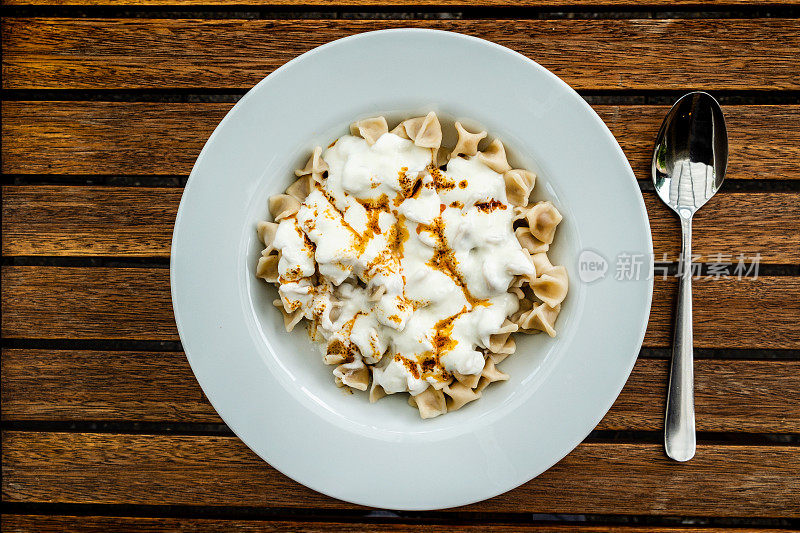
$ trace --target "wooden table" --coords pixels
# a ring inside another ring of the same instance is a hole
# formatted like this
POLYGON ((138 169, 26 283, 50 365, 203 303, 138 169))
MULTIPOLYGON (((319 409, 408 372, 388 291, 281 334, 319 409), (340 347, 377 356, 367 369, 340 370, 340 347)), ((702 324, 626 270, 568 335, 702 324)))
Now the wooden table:
POLYGON ((427 0, 344 0, 344 5, 308 0, 303 8, 285 0, 264 7, 255 0, 52 0, 7 0, 3 23, 2 188, 2 317, 3 531, 41 531, 143 529, 148 531, 319 530, 442 531, 459 525, 478 532, 490 524, 501 530, 665 531, 681 527, 779 529, 800 526, 800 60, 800 5, 797 0, 716 2, 645 0, 633 6, 624 0, 448 0, 445 8, 427 0), (706 263, 718 254, 760 255, 759 277, 697 280, 694 297, 698 453, 687 465, 668 461, 662 450, 662 425, 675 281, 657 279, 648 332, 637 365, 617 402, 592 435, 554 468, 522 487, 480 504, 432 513, 389 513, 361 508, 325 497, 291 481, 257 458, 226 428, 203 395, 182 354, 170 304, 168 269, 171 233, 182 186, 204 141, 236 100, 262 77, 298 54, 336 38, 368 30, 405 26, 454 30, 498 42, 537 60, 581 92, 611 128, 635 168, 650 215, 657 257, 674 263, 679 247, 677 222, 656 198, 650 185, 648 165, 653 139, 669 103, 689 88, 710 90, 721 99, 728 122, 731 158, 726 186, 695 219, 695 250, 706 263))

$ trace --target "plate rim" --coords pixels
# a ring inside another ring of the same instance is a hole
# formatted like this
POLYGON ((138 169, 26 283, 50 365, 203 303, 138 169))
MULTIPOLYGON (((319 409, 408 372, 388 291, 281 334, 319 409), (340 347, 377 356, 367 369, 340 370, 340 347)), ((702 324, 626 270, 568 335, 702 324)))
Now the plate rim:
MULTIPOLYGON (((307 480, 299 480, 271 462, 252 446, 246 440, 219 409, 213 394, 208 394, 184 340, 187 327, 181 317, 179 309, 176 278, 177 270, 177 242, 187 194, 197 180, 192 180, 222 128, 234 116, 236 111, 253 97, 259 88, 268 83, 278 75, 308 56, 316 54, 347 41, 361 40, 380 34, 399 34, 406 33, 443 34, 448 37, 473 41, 508 54, 516 56, 543 75, 555 82, 577 99, 583 108, 600 127, 611 142, 618 160, 624 165, 628 180, 623 180, 635 190, 639 208, 637 212, 641 217, 651 266, 653 262, 653 249, 652 232, 644 199, 629 161, 609 128, 592 107, 566 82, 532 59, 512 49, 491 41, 457 32, 435 29, 406 27, 369 31, 343 37, 321 45, 293 58, 266 76, 252 87, 226 114, 208 138, 194 163, 180 200, 172 236, 170 256, 170 291, 176 325, 187 360, 204 393, 214 409, 239 440, 272 468, 296 482, 329 497, 369 507, 376 507, 376 503, 360 498, 343 498, 307 480)), ((630 358, 624 379, 615 394, 593 422, 586 434, 572 441, 568 450, 547 466, 520 483, 512 482, 509 486, 493 491, 487 491, 486 495, 442 506, 433 506, 423 503, 417 506, 379 506, 386 509, 407 510, 423 510, 444 509, 468 505, 489 499, 514 489, 547 471, 571 453, 593 430, 614 404, 628 380, 637 360, 646 333, 652 306, 654 279, 648 277, 644 304, 641 309, 644 317, 635 345, 639 347, 630 358)))

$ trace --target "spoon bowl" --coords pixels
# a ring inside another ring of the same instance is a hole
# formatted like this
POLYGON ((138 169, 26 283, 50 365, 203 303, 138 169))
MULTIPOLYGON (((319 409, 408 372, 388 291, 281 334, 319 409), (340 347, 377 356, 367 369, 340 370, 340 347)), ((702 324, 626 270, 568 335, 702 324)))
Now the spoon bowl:
POLYGON ((652 162, 652 174, 656 192, 662 200, 682 217, 692 215, 713 196, 722 185, 727 167, 728 153, 727 131, 723 114, 718 102, 706 92, 692 92, 681 97, 673 106, 666 117, 659 132, 652 162))

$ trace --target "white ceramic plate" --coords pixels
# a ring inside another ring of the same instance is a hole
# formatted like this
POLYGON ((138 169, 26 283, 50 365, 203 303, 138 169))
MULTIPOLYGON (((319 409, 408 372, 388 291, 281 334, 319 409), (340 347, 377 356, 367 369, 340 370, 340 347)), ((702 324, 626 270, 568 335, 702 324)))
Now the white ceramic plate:
POLYGON ((172 295, 178 329, 189 361, 206 395, 226 423, 251 449, 277 469, 306 486, 342 500, 382 508, 420 510, 459 506, 498 495, 535 477, 564 457, 596 426, 619 394, 634 364, 648 322, 652 285, 646 274, 652 255, 650 229, 641 194, 626 158, 603 122, 571 88, 538 64, 502 46, 455 33, 406 29, 361 34, 319 47, 284 65, 249 91, 217 127, 198 158, 182 198, 174 232, 171 263, 172 295), (270 304, 277 292, 254 275, 260 248, 254 224, 267 216, 267 196, 283 191, 315 145, 325 145, 346 132, 351 120, 381 114, 400 119, 432 111, 447 119, 467 119, 505 142, 512 162, 538 173, 535 197, 552 199, 564 216, 551 256, 554 263, 567 265, 572 286, 557 323, 558 337, 519 336, 517 352, 500 366, 512 379, 488 388, 481 399, 458 411, 423 421, 400 394, 370 405, 364 394, 343 394, 302 327, 287 335, 279 312, 270 304), (643 274, 639 280, 615 281, 614 261, 621 253, 644 254, 643 274), (597 255, 582 253, 589 248, 609 262, 605 277, 588 284, 587 258, 602 264, 597 255))

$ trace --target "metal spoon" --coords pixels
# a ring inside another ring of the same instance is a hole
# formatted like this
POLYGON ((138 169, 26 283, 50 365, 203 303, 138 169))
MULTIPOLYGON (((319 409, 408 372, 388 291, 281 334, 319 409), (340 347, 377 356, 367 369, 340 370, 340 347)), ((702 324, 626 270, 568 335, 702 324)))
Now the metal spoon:
POLYGON ((687 461, 693 457, 696 449, 694 404, 692 306, 691 283, 692 279, 691 256, 691 223, 694 213, 714 195, 722 184, 727 166, 728 150, 727 132, 722 111, 717 101, 706 92, 691 92, 680 98, 673 106, 666 117, 659 132, 652 160, 652 173, 655 189, 661 199, 678 214, 681 222, 682 244, 679 266, 680 279, 677 306, 675 315, 674 338, 665 420, 665 448, 668 456, 677 461, 687 461))

